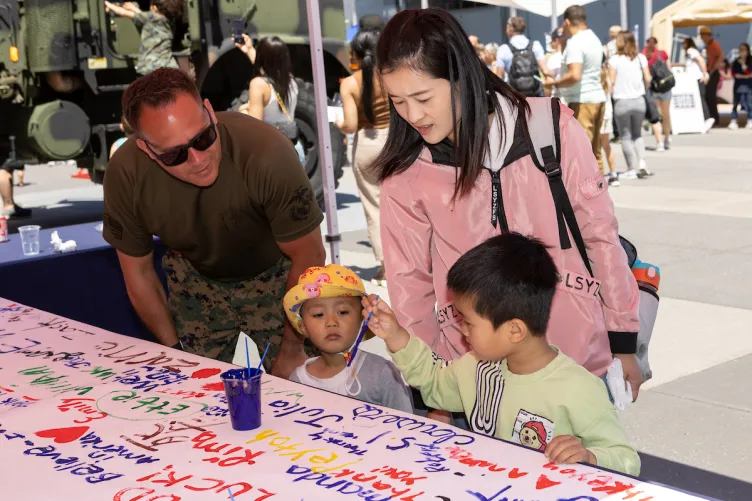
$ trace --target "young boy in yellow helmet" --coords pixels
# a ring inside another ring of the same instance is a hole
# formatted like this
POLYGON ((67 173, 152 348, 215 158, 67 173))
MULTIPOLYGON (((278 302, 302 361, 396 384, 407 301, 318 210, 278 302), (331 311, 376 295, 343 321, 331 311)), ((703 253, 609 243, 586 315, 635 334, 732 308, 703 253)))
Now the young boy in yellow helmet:
POLYGON ((292 325, 319 349, 321 356, 309 359, 305 364, 295 369, 289 380, 367 402, 411 413, 413 409, 409 390, 395 366, 385 358, 360 350, 356 351, 348 368, 347 364, 352 354, 353 346, 361 329, 361 299, 367 296, 363 282, 353 271, 339 265, 333 264, 324 267, 310 268, 301 276, 297 285, 289 290, 284 298, 285 311, 292 325))

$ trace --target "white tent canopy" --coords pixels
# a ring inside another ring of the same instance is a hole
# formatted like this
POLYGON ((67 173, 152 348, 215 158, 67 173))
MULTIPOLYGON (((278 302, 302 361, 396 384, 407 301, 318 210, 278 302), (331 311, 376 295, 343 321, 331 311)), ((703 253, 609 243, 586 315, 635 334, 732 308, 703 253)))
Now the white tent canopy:
POLYGON ((670 54, 673 47, 673 36, 674 28, 681 27, 688 27, 704 25, 717 25, 741 23, 747 23, 752 21, 752 0, 679 0, 653 15, 651 23, 651 33, 657 38, 659 46, 670 54))

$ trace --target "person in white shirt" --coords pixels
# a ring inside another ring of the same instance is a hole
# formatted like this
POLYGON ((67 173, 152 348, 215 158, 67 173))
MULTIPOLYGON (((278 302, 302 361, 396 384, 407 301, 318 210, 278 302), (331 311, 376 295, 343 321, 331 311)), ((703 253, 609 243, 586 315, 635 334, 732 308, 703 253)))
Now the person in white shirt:
POLYGON ((634 35, 628 31, 621 31, 616 38, 617 54, 609 59, 610 78, 613 83, 612 95, 615 101, 614 110, 614 119, 618 124, 623 152, 627 163, 628 170, 620 176, 627 179, 642 178, 650 175, 645 159, 645 146, 642 134, 642 125, 646 112, 645 88, 650 82, 650 76, 647 59, 638 51, 634 35))
MULTIPOLYGON (((563 57, 562 49, 563 47, 563 30, 560 27, 552 32, 550 36, 551 38, 550 44, 553 52, 549 54, 546 63, 553 79, 556 80, 560 78, 561 74, 561 68, 563 57)), ((560 97, 560 92, 558 88, 552 87, 554 88, 549 88, 551 97, 560 97)))
POLYGON ((618 25, 614 25, 610 27, 608 32, 609 36, 609 40, 604 47, 604 51, 606 54, 607 60, 616 55, 616 37, 622 30, 621 26, 618 25))
POLYGON ((588 29, 586 22, 587 18, 584 6, 574 5, 566 9, 563 15, 563 33, 568 39, 563 53, 562 74, 560 78, 547 80, 546 86, 560 89, 562 98, 573 111, 578 121, 584 128, 590 140, 593 152, 602 173, 605 173, 601 154, 600 131, 605 111, 605 94, 601 85, 600 71, 604 56, 601 42, 592 30, 588 29))
POLYGON ((544 49, 538 41, 532 41, 524 35, 526 28, 525 20, 520 17, 513 17, 508 20, 506 31, 510 43, 499 46, 496 57, 496 74, 503 80, 505 73, 509 73, 509 84, 518 91, 529 96, 542 95, 543 87, 535 78, 539 70, 545 76, 549 77, 552 75, 546 65, 544 49), (512 74, 512 64, 515 52, 531 51, 530 57, 536 62, 524 66, 522 74, 516 75, 512 74))
POLYGON ((682 43, 686 55, 685 62, 685 73, 692 76, 698 83, 700 94, 700 100, 702 104, 703 113, 705 121, 705 127, 704 132, 707 133, 715 123, 715 119, 711 117, 706 98, 706 85, 709 79, 706 62, 698 50, 694 41, 692 38, 685 38, 682 43))

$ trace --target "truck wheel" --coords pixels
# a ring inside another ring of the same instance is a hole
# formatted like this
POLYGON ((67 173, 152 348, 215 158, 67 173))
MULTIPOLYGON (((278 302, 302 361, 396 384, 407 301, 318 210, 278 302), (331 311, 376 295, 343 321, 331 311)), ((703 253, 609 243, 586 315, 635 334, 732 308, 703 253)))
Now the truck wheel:
MULTIPOLYGON (((304 168, 310 180, 315 195, 320 207, 324 209, 324 185, 322 173, 323 162, 320 161, 318 142, 314 91, 313 84, 296 78, 299 88, 298 101, 295 113, 295 118, 298 124, 300 134, 299 139, 305 152, 304 168)), ((335 187, 339 186, 339 180, 343 173, 343 168, 346 161, 346 154, 345 137, 334 124, 330 124, 330 129, 335 187)))

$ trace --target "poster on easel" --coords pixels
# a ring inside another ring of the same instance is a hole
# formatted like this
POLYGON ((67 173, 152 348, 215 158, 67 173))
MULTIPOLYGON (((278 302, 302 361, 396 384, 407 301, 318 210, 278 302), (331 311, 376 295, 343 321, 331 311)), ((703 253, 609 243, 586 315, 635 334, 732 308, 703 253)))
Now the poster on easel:
POLYGON ((698 83, 694 78, 683 71, 683 68, 673 68, 676 83, 672 91, 672 95, 670 107, 671 122, 672 134, 703 133, 705 128, 703 110, 700 91, 698 83))

